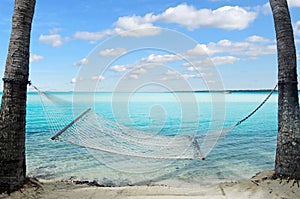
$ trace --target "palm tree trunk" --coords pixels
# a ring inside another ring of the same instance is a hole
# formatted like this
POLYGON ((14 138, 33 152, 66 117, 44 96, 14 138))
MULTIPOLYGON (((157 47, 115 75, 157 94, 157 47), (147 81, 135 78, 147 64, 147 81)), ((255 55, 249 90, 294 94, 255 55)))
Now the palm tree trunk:
POLYGON ((300 179, 300 135, 299 112, 298 90, 297 86, 296 55, 293 32, 288 6, 286 0, 270 0, 270 4, 272 9, 275 26, 277 43, 278 63, 278 133, 276 154, 275 167, 275 175, 278 177, 290 178, 295 179, 300 179))
POLYGON ((12 22, 12 29, 3 81, 4 81, 0 117, 0 193, 5 191, 9 192, 18 189, 24 182, 26 173, 25 150, 25 135, 26 113, 26 97, 29 68, 29 58, 30 36, 32 20, 35 6, 35 0, 15 0, 14 11, 12 22))

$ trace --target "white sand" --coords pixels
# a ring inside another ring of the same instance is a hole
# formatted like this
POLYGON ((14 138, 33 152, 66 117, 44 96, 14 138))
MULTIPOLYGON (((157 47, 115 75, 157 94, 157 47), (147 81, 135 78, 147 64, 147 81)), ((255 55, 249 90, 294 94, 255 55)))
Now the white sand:
POLYGON ((20 190, 15 192, 10 195, 4 194, 0 195, 0 198, 9 199, 24 199, 28 198, 51 199, 67 198, 78 199, 92 198, 99 199, 179 199, 206 199, 226 199, 224 198, 232 199, 237 198, 241 199, 246 198, 253 198, 274 199, 278 198, 283 199, 300 199, 300 189, 297 183, 298 182, 282 180, 272 180, 271 177, 273 173, 272 171, 264 171, 249 180, 242 181, 237 183, 224 183, 215 185, 203 186, 196 186, 194 185, 182 187, 164 186, 142 186, 120 187, 100 187, 84 185, 77 185, 73 183, 44 181, 36 181, 32 180, 28 183, 20 190))

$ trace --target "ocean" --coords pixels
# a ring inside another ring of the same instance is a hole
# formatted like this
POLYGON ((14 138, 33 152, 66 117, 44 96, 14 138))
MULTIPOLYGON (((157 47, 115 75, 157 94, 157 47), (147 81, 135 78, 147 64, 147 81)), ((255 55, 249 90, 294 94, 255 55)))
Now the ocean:
MULTIPOLYGON (((148 184, 175 181, 185 183, 210 184, 227 181, 235 181, 251 177, 259 171, 273 169, 275 156, 277 129, 277 92, 273 93, 270 99, 250 118, 223 136, 216 140, 216 144, 207 151, 206 160, 153 160, 145 158, 133 158, 89 149, 62 141, 54 141, 50 139, 56 132, 52 130, 53 126, 47 119, 46 111, 43 107, 38 93, 29 92, 27 107, 26 145, 27 175, 50 180, 71 180, 96 181, 101 184, 112 186, 131 184, 148 184)), ((124 93, 117 96, 113 93, 94 93, 91 98, 85 96, 92 94, 81 93, 77 96, 70 92, 49 93, 76 105, 91 103, 88 99, 92 99, 92 104, 94 111, 109 119, 128 127, 145 133, 170 136, 195 134, 203 136, 208 132, 221 130, 234 124, 245 117, 259 105, 269 93, 265 92, 244 92, 240 91, 227 94, 222 93, 220 97, 212 97, 211 93, 204 92, 192 93, 187 92, 171 93, 137 93, 128 95, 124 93)), ((70 122, 79 113, 73 114, 70 109, 66 109, 63 114, 56 114, 58 123, 68 117, 70 122)))

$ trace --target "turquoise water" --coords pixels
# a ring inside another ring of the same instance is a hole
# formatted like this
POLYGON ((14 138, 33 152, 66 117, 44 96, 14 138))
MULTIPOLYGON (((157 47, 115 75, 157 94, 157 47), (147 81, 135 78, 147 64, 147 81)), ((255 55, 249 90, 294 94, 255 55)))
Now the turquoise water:
MULTIPOLYGON (((72 145, 65 142, 57 142, 50 139, 54 134, 50 130, 39 97, 37 93, 28 93, 26 154, 27 158, 27 175, 45 179, 64 180, 74 179, 79 180, 96 180, 101 183, 116 185, 128 182, 136 183, 146 180, 157 181, 162 180, 179 180, 185 182, 193 182, 202 184, 236 180, 250 177, 259 171, 273 168, 276 144, 277 124, 277 92, 273 95, 265 105, 252 117, 234 129, 221 139, 208 155, 205 161, 197 160, 181 160, 169 162, 169 170, 162 173, 156 172, 149 173, 147 179, 142 172, 134 175, 124 172, 119 168, 111 168, 107 162, 103 162, 97 158, 93 152, 82 147, 72 145)), ((236 92, 222 96, 224 100, 212 102, 210 93, 138 93, 130 96, 129 100, 125 97, 114 98, 112 103, 113 93, 98 93, 93 96, 93 108, 99 113, 126 126, 150 133, 172 136, 194 133, 201 135, 206 133, 211 128, 222 128, 212 125, 212 121, 217 123, 224 117, 224 128, 232 125, 244 117, 259 105, 268 94, 267 92, 236 92)), ((89 103, 86 94, 82 93, 74 101, 79 104, 89 103)), ((53 93, 57 96, 72 101, 73 93, 53 93)), ((61 117, 69 117, 73 114, 67 110, 61 117)), ((143 167, 147 168, 147 162, 142 161, 143 167)), ((100 154, 108 157, 111 154, 100 154)))

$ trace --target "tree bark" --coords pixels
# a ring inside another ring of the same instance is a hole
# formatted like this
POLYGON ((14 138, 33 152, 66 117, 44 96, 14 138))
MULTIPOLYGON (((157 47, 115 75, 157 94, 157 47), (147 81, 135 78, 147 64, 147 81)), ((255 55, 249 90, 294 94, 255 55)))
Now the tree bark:
POLYGON ((25 179, 26 173, 25 148, 25 135, 26 113, 26 98, 29 69, 29 54, 31 28, 35 5, 35 0, 15 0, 14 9, 14 14, 12 20, 12 30, 10 38, 8 53, 5 68, 2 101, 0 115, 0 192, 10 192, 19 188, 23 183, 25 179))
POLYGON ((286 0, 270 0, 275 26, 277 43, 278 69, 278 132, 276 153, 275 166, 275 175, 279 177, 296 179, 300 179, 300 136, 299 113, 299 104, 297 82, 297 75, 296 68, 297 70, 296 53, 293 32, 288 6, 286 0))

